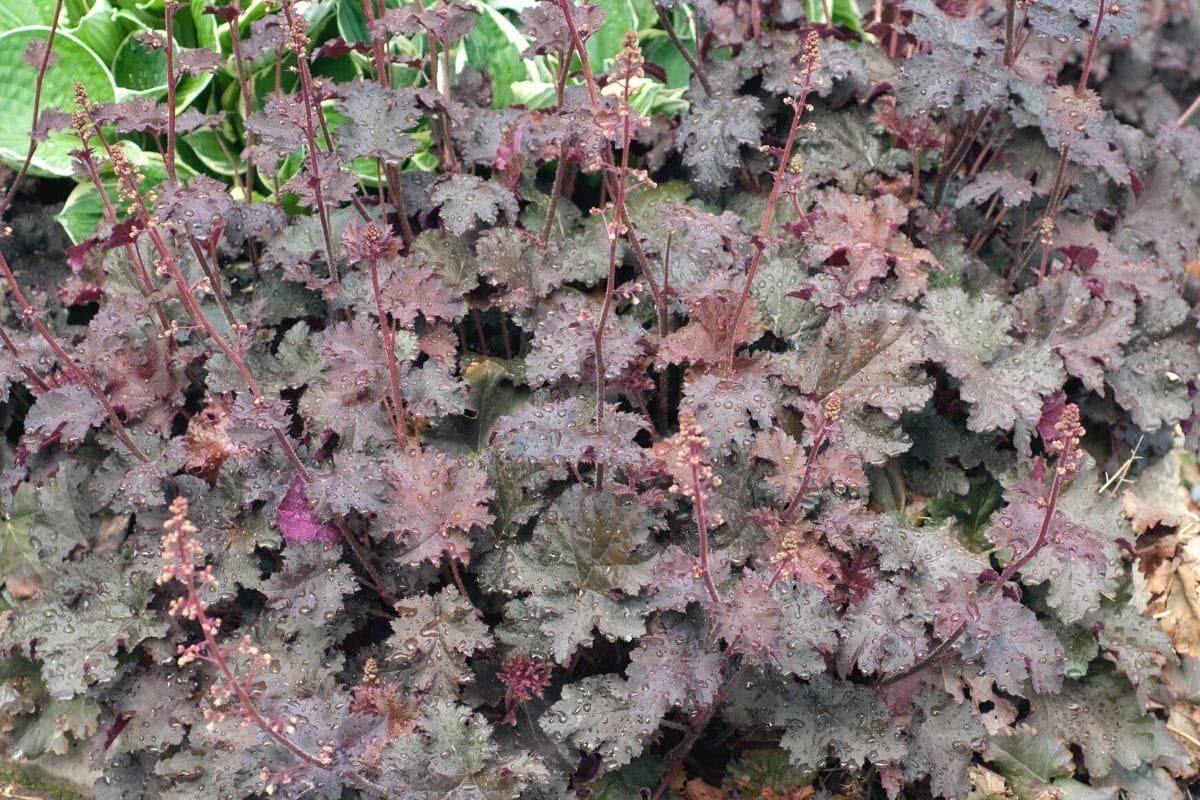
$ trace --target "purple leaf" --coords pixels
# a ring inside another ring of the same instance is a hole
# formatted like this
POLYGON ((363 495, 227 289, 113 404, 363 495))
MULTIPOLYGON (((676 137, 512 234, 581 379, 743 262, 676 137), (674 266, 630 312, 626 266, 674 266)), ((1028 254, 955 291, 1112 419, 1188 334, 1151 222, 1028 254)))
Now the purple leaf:
POLYGON ((321 541, 336 545, 341 535, 337 528, 330 524, 317 522, 313 517, 311 507, 304 495, 304 482, 300 476, 296 476, 291 483, 287 493, 277 508, 276 521, 286 542, 304 542, 321 541))

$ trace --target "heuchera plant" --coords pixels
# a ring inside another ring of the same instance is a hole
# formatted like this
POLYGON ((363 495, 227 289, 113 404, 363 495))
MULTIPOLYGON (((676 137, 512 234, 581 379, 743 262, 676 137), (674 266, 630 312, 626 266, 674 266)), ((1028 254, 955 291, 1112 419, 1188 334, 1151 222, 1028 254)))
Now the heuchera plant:
MULTIPOLYGON (((154 43, 166 52, 166 99, 95 103, 84 85, 66 108, 35 108, 29 153, 55 128, 75 136, 78 173, 102 201, 103 222, 61 257, 49 257, 19 169, 0 202, 10 224, 0 257, 7 298, 0 366, 12 450, 5 482, 2 736, 13 758, 87 750, 100 798, 297 798, 966 797, 997 776, 1013 797, 1174 798, 1195 764, 1155 712, 1196 689, 1197 670, 1138 609, 1131 531, 1104 472, 1161 455, 1178 429, 1195 450, 1200 340, 1188 259, 1197 255, 1200 134, 1187 123, 1196 110, 1195 18, 1160 3, 883 0, 863 15, 761 0, 587 4, 542 0, 515 16, 479 4, 342 3, 364 20, 366 40, 313 39, 306 4, 280 0, 265 17, 234 2, 206 7, 232 34, 232 55, 173 48, 174 2, 154 43), (246 118, 224 177, 178 170, 179 81, 200 70, 239 78, 246 118), (526 107, 493 101, 508 76, 461 67, 471 30, 499 19, 528 44, 520 62, 553 77, 553 96, 526 107), (128 154, 133 143, 162 153, 166 180, 151 179, 128 154), (682 104, 652 113, 648 93, 690 81, 682 104), (358 73, 333 75, 322 60, 351 53, 358 73), (249 83, 271 65, 275 89, 249 83)), ((28 50, 31 82, 54 74, 53 44, 28 50)))

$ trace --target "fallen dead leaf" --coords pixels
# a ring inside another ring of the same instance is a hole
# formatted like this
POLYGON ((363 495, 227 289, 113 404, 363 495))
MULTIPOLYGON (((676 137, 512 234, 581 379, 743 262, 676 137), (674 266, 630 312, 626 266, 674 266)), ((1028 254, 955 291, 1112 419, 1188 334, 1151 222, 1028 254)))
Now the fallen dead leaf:
POLYGON ((980 765, 972 765, 969 770, 972 788, 966 800, 1013 800, 1014 796, 1009 789, 1005 780, 1002 776, 980 765))
POLYGON ((1158 506, 1143 500, 1131 490, 1126 490, 1122 496, 1122 504, 1136 534, 1140 535, 1153 528, 1161 526, 1171 528, 1177 528, 1181 521, 1178 513, 1158 506))
POLYGON ((1179 652, 1195 657, 1200 657, 1200 597, 1197 593, 1200 570, 1200 539, 1193 538, 1176 549, 1176 557, 1167 562, 1154 577, 1155 586, 1165 584, 1165 588, 1152 600, 1147 610, 1159 623, 1179 652), (1163 573, 1169 568, 1169 579, 1163 573))
POLYGON ((724 791, 716 787, 710 785, 698 778, 690 779, 685 785, 684 790, 684 797, 688 800, 722 800, 725 795, 724 791))

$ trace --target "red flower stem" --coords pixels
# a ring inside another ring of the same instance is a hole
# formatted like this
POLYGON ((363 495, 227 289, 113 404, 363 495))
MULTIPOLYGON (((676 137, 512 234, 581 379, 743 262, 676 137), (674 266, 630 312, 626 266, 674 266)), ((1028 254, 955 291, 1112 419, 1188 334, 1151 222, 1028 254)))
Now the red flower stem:
MULTIPOLYGON (((594 335, 596 398, 596 417, 598 429, 603 430, 605 380, 604 379, 605 367, 603 355, 603 336, 614 301, 616 281, 617 246, 622 226, 618 212, 609 231, 609 256, 604 299, 594 335)), ((627 184, 630 143, 632 135, 631 122, 632 110, 628 104, 632 75, 626 74, 623 87, 621 113, 623 121, 621 162, 618 169, 613 196, 614 209, 623 207, 627 184)), ((598 480, 602 473, 598 471, 598 480)))
POLYGON ((148 458, 133 441, 104 390, 96 379, 70 356, 44 324, 24 295, 5 257, 0 252, 0 267, 14 297, 21 309, 23 315, 31 324, 55 354, 64 368, 76 376, 95 396, 107 415, 111 430, 127 449, 142 464, 150 462, 148 458))
POLYGON ((765 240, 773 219, 788 168, 803 114, 812 85, 812 71, 808 70, 799 96, 793 104, 794 113, 773 179, 773 183, 758 233, 752 240, 754 249, 743 286, 729 322, 729 338, 725 345, 726 370, 731 370, 738 345, 738 327, 765 249, 765 240))
MULTIPOLYGON (((294 13, 291 0, 283 0, 281 7, 287 23, 294 53, 296 57, 300 92, 304 109, 304 134, 309 158, 310 184, 313 190, 313 196, 321 226, 330 278, 335 287, 340 286, 335 252, 332 239, 332 227, 322 185, 314 113, 320 113, 318 99, 315 94, 313 80, 308 64, 307 41, 302 29, 303 23, 294 13)), ((326 128, 325 133, 329 145, 328 132, 326 128)), ((325 123, 322 116, 322 128, 325 123)))
POLYGON ((585 45, 580 35, 572 14, 572 6, 570 0, 554 0, 563 12, 565 21, 574 51, 579 55, 591 103, 594 107, 599 104, 599 95, 591 69, 585 45))
POLYGON ((1004 64, 1010 68, 1015 60, 1015 13, 1017 4, 1017 0, 1007 0, 1006 5, 1005 28, 1005 45, 1004 64))
MULTIPOLYGON (((86 141, 86 137, 81 137, 84 139, 81 150, 78 152, 79 160, 84 166, 95 187, 104 207, 105 217, 111 225, 117 225, 119 221, 115 208, 100 176, 94 159, 86 141)), ((156 290, 135 243, 128 243, 124 248, 133 266, 138 280, 147 296, 152 296, 156 290)), ((151 301, 163 331, 170 331, 170 323, 160 301, 156 299, 151 301)), ((97 135, 106 146, 102 134, 97 130, 97 135)))
MULTIPOLYGON (((1039 533, 1037 538, 1024 554, 1009 561, 997 579, 989 585, 988 589, 981 595, 981 599, 990 599, 1003 590, 1004 586, 1018 570, 1036 556, 1048 540, 1057 504, 1066 476, 1065 470, 1056 468, 1039 533)), ((955 643, 965 632, 969 622, 963 621, 950 636, 944 639, 925 657, 909 668, 895 675, 886 677, 879 681, 877 685, 883 687, 896 683, 920 672, 938 662, 948 654, 955 643)), ((1071 449, 1067 448, 1059 457, 1059 465, 1071 458, 1071 449)))
POLYGON ((694 515, 697 523, 699 546, 699 568, 704 585, 713 603, 720 604, 721 600, 718 590, 712 578, 709 566, 709 556, 708 523, 703 482, 699 472, 700 466, 697 462, 690 465, 692 485, 694 495, 693 499, 694 515))
MULTIPOLYGON (((234 364, 254 398, 256 404, 264 403, 266 399, 240 352, 227 343, 207 318, 200 307, 191 288, 179 268, 136 186, 131 186, 134 208, 146 223, 146 230, 160 256, 159 263, 174 281, 185 309, 195 324, 202 329, 224 355, 234 364)), ((386 588, 382 578, 367 554, 340 517, 334 517, 335 525, 352 548, 374 583, 376 591, 393 605, 395 598, 386 588)), ((312 484, 312 475, 303 463, 284 430, 275 425, 272 431, 285 456, 305 484, 312 484)), ((106 398, 101 401, 107 403, 106 398)))
MULTIPOLYGON (((1183 127, 1196 112, 1200 110, 1200 95, 1198 95, 1188 107, 1180 116, 1175 123, 1177 127, 1183 127)), ((2 207, 0 207, 0 211, 3 211, 2 207)))
POLYGON ((828 436, 830 425, 829 419, 825 417, 814 435, 812 444, 807 455, 805 467, 799 486, 784 511, 782 516, 785 521, 792 520, 807 493, 814 469, 817 456, 828 436))
MULTIPOLYGON (((1054 184, 1051 192, 1046 214, 1043 220, 1041 237, 1043 251, 1037 274, 1039 285, 1045 277, 1051 249, 1047 228, 1052 226, 1052 221, 1057 215, 1059 207, 1070 185, 1064 178, 1070 150, 1070 144, 1064 144, 1060 149, 1060 157, 1054 184)), ((1101 27, 1106 11, 1105 0, 1099 0, 1098 13, 1089 43, 1076 92, 1080 96, 1086 91, 1096 49, 1100 36, 1101 27)), ((1006 283, 1006 289, 1011 289, 1022 267, 1039 240, 1035 239, 1030 244, 1028 250, 1022 250, 1017 262, 1010 270, 1010 275, 1006 283)))
MULTIPOLYGON (((236 17, 229 24, 231 47, 234 59, 243 106, 243 118, 249 116, 253 111, 253 101, 250 80, 247 76, 244 57, 241 46, 239 21, 236 17)), ((247 154, 246 161, 246 174, 243 201, 252 202, 255 182, 255 171, 253 158, 247 154)), ((233 6, 239 17, 241 13, 240 0, 234 0, 233 6)), ((247 131, 247 144, 253 144, 255 137, 247 131)))
POLYGON ((547 247, 549 237, 553 228, 558 201, 562 194, 568 151, 567 143, 565 137, 560 146, 558 158, 556 162, 554 179, 548 203, 546 219, 538 237, 539 248, 543 250, 547 247))
POLYGON ((173 0, 166 0, 164 5, 165 23, 164 21, 166 39, 164 48, 166 61, 167 107, 167 138, 166 153, 163 159, 168 178, 173 184, 178 181, 175 164, 176 146, 176 99, 177 89, 173 48, 174 44, 173 31, 175 7, 173 0))
POLYGON ((655 2, 654 7, 660 23, 671 42, 697 78, 706 95, 712 97, 712 89, 702 64, 692 56, 676 32, 669 14, 659 2, 655 2))
MULTIPOLYGON (((348 779, 359 789, 388 796, 386 789, 370 780, 355 770, 334 769, 328 760, 310 753, 281 732, 264 717, 257 707, 244 684, 237 679, 213 633, 218 626, 207 615, 205 605, 199 595, 192 573, 187 573, 187 579, 183 581, 188 597, 188 602, 194 612, 205 643, 205 660, 214 665, 238 699, 243 714, 266 735, 297 758, 313 767, 337 774, 348 779)), ((191 564, 190 555, 186 550, 184 537, 180 536, 176 542, 177 556, 183 564, 191 564)))
POLYGON ((410 247, 415 239, 413 231, 410 225, 403 197, 402 186, 396 164, 384 163, 384 170, 389 194, 395 209, 402 239, 406 248, 410 247))
POLYGON ((239 326, 223 289, 219 264, 210 264, 202 246, 195 236, 189 234, 187 238, 198 263, 221 310, 231 328, 236 331, 239 326))
POLYGON ((783 557, 775 570, 767 585, 768 590, 769 589, 773 588, 783 576, 789 565, 789 559, 783 557))
POLYGON ((372 6, 371 0, 362 0, 361 4, 363 9, 371 42, 372 49, 376 70, 376 78, 381 86, 386 87, 390 86, 390 69, 385 53, 385 40, 376 33, 376 17, 375 10, 372 6))
POLYGON ((396 362, 394 334, 387 314, 384 308, 377 258, 373 257, 368 259, 377 315, 379 319, 379 328, 387 360, 392 411, 392 423, 393 431, 401 447, 405 447, 409 444, 405 406, 401 390, 398 370, 396 362))
POLYGON ((1087 49, 1077 90, 1078 94, 1082 94, 1086 90, 1092 67, 1095 53, 1100 36, 1101 28, 1106 11, 1106 5, 1105 0, 1099 0, 1097 16, 1087 49))
MULTIPOLYGON (((616 187, 611 185, 612 176, 606 173, 602 178, 601 189, 614 196, 614 205, 616 216, 624 231, 624 236, 634 254, 640 269, 656 298, 660 296, 660 290, 651 270, 646 255, 637 238, 634 227, 624 203, 624 192, 616 192, 616 187)), ((572 45, 564 55, 564 67, 562 75, 564 82, 570 63, 570 53, 572 49, 579 54, 592 107, 598 111, 600 110, 599 94, 587 55, 586 48, 572 16, 570 0, 554 0, 562 10, 571 39, 572 45)), ((604 156, 605 164, 612 167, 616 164, 610 146, 606 145, 604 156)), ((627 174, 627 158, 623 155, 623 164, 622 175, 627 174)), ((559 105, 563 104, 561 87, 559 93, 559 105)))
POLYGON ((40 114, 43 88, 52 55, 53 46, 60 24, 63 0, 56 0, 53 16, 47 36, 45 48, 38 66, 35 80, 31 128, 32 128, 26 155, 6 194, 0 202, 0 219, 4 215, 27 176, 28 171, 40 141, 32 131, 36 131, 40 114))

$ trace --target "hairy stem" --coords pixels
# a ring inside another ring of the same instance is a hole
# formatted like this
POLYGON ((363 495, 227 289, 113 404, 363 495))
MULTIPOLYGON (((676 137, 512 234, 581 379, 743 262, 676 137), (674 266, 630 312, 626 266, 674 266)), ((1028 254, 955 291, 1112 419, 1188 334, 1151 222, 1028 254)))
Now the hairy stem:
POLYGON ((691 475, 694 493, 693 502, 694 514, 697 524, 699 548, 699 568, 702 580, 709 595, 710 600, 715 604, 721 604, 721 598, 711 575, 709 563, 708 516, 705 503, 705 493, 699 464, 691 463, 691 475))
POLYGON ((1080 95, 1087 89, 1087 83, 1092 69, 1094 56, 1100 36, 1102 23, 1106 12, 1106 5, 1105 0, 1099 0, 1097 17, 1094 26, 1088 45, 1077 90, 1080 95))
POLYGON ((793 519, 808 492, 809 487, 819 452, 826 440, 831 428, 831 421, 827 415, 813 436, 813 442, 808 452, 804 469, 799 486, 788 504, 783 511, 782 518, 786 521, 793 519))
POLYGON ((565 137, 560 146, 560 151, 556 163, 554 179, 548 203, 546 219, 538 237, 539 247, 544 250, 547 246, 549 237, 553 227, 558 202, 561 197, 565 174, 568 149, 565 137))
POLYGON ((368 259, 373 292, 379 324, 379 328, 387 360, 392 411, 392 427, 398 443, 403 447, 409 444, 407 432, 407 421, 403 396, 401 390, 395 354, 395 341, 393 331, 383 304, 381 283, 379 278, 378 259, 373 257, 368 259))
POLYGON ((1011 67, 1015 59, 1015 16, 1017 0, 1006 0, 1005 27, 1005 42, 1004 65, 1011 67))
POLYGON ((787 175, 792 167, 791 160, 803 113, 806 108, 808 96, 813 86, 812 76, 817 64, 811 62, 806 68, 798 97, 791 101, 793 116, 774 176, 771 190, 758 232, 753 241, 754 251, 748 266, 745 280, 729 322, 729 336, 725 346, 725 368, 731 371, 738 344, 737 331, 766 246, 766 240, 787 175))
POLYGON ((178 181, 175 164, 176 146, 176 99, 177 89, 173 47, 174 19, 175 5, 172 0, 168 0, 164 5, 165 23, 165 36, 166 40, 164 45, 167 94, 167 140, 164 164, 168 178, 173 183, 178 181))
POLYGON ((307 35, 304 29, 303 20, 294 13, 290 0, 284 0, 281 5, 291 36, 291 48, 296 56, 300 91, 304 113, 304 134, 309 161, 310 181, 324 241, 328 272, 335 287, 340 285, 332 234, 332 228, 328 206, 325 200, 321 177, 320 154, 316 138, 316 119, 314 115, 319 113, 319 100, 316 95, 312 75, 308 65, 307 35))
POLYGON ((691 54, 676 32, 668 11, 656 2, 654 6, 659 20, 669 39, 692 71, 707 96, 711 97, 713 93, 712 88, 702 64, 691 54))

